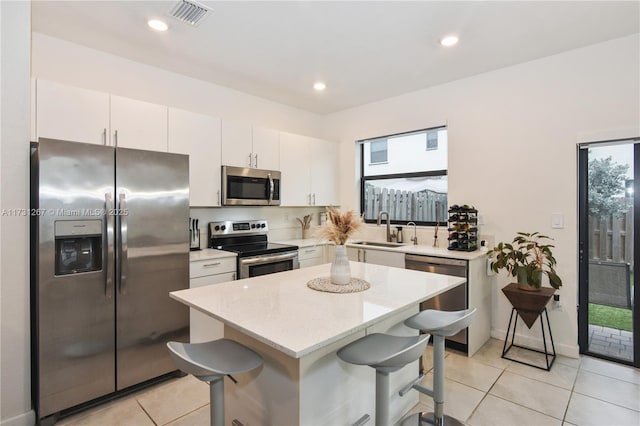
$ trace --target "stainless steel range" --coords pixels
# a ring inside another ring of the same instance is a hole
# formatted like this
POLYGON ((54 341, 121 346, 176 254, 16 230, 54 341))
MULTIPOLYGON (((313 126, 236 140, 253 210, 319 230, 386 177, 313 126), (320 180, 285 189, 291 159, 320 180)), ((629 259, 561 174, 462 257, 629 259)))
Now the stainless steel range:
POLYGON ((234 252, 238 254, 237 265, 237 273, 238 279, 246 278, 299 268, 298 251, 298 246, 285 244, 271 243, 267 241, 268 224, 266 220, 251 220, 247 221, 231 221, 209 222, 208 227, 208 246, 211 248, 234 252))

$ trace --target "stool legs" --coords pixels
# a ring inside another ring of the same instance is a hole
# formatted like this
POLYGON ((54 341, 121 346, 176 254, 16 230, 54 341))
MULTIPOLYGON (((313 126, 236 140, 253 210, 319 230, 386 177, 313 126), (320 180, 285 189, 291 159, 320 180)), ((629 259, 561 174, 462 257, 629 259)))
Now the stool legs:
POLYGON ((388 421, 389 415, 389 373, 387 372, 376 370, 376 400, 375 405, 376 415, 375 426, 386 426, 388 421))
POLYGON ((444 350, 445 344, 443 336, 433 335, 433 342, 434 365, 433 376, 433 388, 434 396, 433 394, 435 424, 440 425, 442 424, 444 413, 444 375, 445 377, 444 369, 445 355, 444 350))
POLYGON ((209 382, 210 390, 210 422, 211 426, 224 426, 224 376, 213 380, 209 382))
POLYGON ((433 334, 433 352, 434 356, 433 375, 433 391, 434 413, 429 413, 421 418, 428 424, 432 424, 436 426, 463 426, 460 421, 448 415, 444 414, 444 397, 445 383, 445 337, 433 334))

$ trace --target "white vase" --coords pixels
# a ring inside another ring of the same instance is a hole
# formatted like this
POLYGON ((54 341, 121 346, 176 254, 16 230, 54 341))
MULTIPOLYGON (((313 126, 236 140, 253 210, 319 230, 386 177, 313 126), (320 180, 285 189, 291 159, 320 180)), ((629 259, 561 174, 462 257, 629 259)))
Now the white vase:
POLYGON ((346 251, 346 246, 342 245, 335 245, 335 256, 334 260, 331 265, 331 273, 330 277, 333 284, 340 285, 345 285, 349 283, 351 277, 350 270, 350 266, 346 251))

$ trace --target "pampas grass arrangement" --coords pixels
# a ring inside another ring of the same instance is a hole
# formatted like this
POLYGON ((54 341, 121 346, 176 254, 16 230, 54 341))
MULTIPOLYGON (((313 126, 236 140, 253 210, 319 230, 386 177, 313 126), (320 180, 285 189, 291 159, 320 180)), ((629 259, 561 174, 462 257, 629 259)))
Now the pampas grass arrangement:
POLYGON ((326 239, 338 245, 344 245, 353 233, 362 227, 363 223, 362 218, 352 210, 342 213, 336 207, 327 207, 327 222, 316 231, 316 236, 321 239, 326 239))

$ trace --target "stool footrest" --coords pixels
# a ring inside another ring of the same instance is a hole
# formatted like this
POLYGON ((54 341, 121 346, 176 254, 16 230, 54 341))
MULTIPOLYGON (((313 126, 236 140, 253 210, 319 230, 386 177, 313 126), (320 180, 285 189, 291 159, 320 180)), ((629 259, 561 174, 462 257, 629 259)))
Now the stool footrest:
POLYGON ((353 424, 352 426, 361 426, 369 422, 370 420, 371 419, 369 414, 365 414, 354 423, 353 424))
POLYGON ((399 392, 399 396, 403 397, 405 395, 411 390, 414 389, 428 396, 433 397, 433 390, 430 389, 424 386, 419 384, 422 380, 424 378, 424 374, 421 375, 403 387, 399 392))

